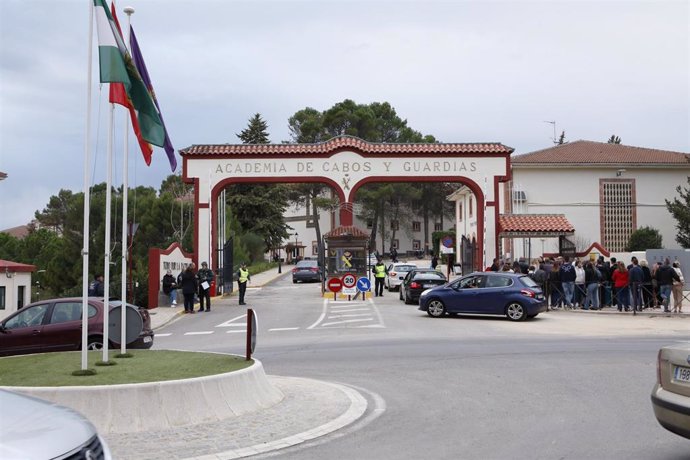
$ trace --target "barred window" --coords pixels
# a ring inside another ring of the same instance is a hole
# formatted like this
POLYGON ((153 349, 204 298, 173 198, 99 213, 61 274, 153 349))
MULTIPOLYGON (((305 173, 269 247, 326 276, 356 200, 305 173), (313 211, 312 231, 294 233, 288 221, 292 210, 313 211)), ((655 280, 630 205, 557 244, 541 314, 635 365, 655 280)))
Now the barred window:
POLYGON ((391 230, 399 230, 399 223, 397 220, 393 220, 390 222, 391 230))
POLYGON ((419 240, 412 240, 413 250, 420 250, 421 248, 421 241, 419 240))
POLYGON ((398 248, 399 250, 399 240, 397 239, 393 239, 391 242, 391 246, 392 250, 393 248, 397 250, 398 248))
POLYGON ((443 226, 441 222, 435 222, 434 227, 434 231, 441 231, 443 230, 443 226))
POLYGON ((412 230, 416 232, 422 231, 421 230, 421 222, 417 221, 413 221, 412 224, 412 230))
POLYGON ((603 244, 608 250, 616 252, 624 251, 632 233, 636 228, 635 184, 634 179, 601 179, 600 184, 600 220, 602 239, 603 244))

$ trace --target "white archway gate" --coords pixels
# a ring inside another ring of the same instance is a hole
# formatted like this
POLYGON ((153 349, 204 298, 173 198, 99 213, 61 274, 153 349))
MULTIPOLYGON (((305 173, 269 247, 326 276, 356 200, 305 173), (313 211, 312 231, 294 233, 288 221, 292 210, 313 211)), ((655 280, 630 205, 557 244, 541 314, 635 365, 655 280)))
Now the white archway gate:
POLYGON ((216 222, 218 196, 229 183, 289 183, 316 182, 330 185, 344 205, 340 207, 338 225, 353 225, 352 204, 358 188, 367 183, 376 182, 456 182, 467 186, 476 196, 478 249, 481 255, 485 249, 486 259, 490 260, 498 253, 497 224, 500 204, 499 183, 510 180, 510 155, 514 150, 500 143, 406 144, 371 143, 349 136, 341 136, 322 143, 310 144, 240 144, 194 145, 180 151, 183 161, 183 180, 195 186, 195 214, 194 248, 196 260, 210 260, 213 268, 219 267, 213 242, 217 240, 217 230, 211 222, 216 222))

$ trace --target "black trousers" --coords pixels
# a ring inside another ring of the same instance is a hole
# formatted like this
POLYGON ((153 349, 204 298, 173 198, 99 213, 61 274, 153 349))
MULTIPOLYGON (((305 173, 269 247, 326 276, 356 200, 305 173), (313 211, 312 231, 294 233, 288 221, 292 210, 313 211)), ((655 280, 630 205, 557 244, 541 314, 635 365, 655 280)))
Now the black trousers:
POLYGON ((204 289, 204 288, 200 286, 199 288, 198 295, 200 304, 199 309, 200 307, 200 311, 204 309, 204 305, 206 300, 206 309, 210 309, 211 307, 210 292, 210 288, 208 289, 204 289))
POLYGON ((238 282, 239 296, 239 303, 240 305, 245 303, 245 294, 247 282, 243 282, 238 282))
POLYGON ((383 294, 384 286, 384 282, 385 278, 383 277, 375 277, 375 295, 380 296, 384 295, 383 294))

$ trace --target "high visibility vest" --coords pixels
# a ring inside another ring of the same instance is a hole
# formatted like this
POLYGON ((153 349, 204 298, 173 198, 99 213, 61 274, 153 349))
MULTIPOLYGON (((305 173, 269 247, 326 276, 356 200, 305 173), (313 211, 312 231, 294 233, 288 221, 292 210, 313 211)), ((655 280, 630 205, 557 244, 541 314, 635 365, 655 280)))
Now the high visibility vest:
POLYGON ((377 264, 376 266, 375 264, 375 277, 378 278, 384 278, 386 275, 386 271, 385 273, 386 268, 385 265, 381 264, 377 264))
POLYGON ((239 270, 240 273, 239 280, 240 283, 244 283, 247 282, 249 275, 249 271, 241 268, 239 270))

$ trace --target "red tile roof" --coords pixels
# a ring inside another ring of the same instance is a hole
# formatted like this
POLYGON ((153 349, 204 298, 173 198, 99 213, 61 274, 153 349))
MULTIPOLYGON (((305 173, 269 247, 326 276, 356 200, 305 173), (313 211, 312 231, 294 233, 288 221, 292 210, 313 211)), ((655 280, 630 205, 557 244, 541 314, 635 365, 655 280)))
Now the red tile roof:
POLYGON ((563 214, 503 214, 499 216, 499 233, 542 234, 549 233, 556 234, 574 233, 575 229, 563 214))
POLYGON ((308 155, 329 154, 339 150, 351 149, 370 154, 436 154, 457 153, 484 154, 488 153, 505 154, 513 153, 514 149, 499 143, 379 143, 373 143, 351 136, 339 136, 324 142, 308 144, 199 144, 180 150, 180 155, 212 155, 245 154, 258 155, 281 154, 301 154, 308 155))
POLYGON ((0 259, 0 271, 5 272, 5 271, 12 272, 32 272, 36 270, 36 267, 33 265, 19 263, 0 259))
POLYGON ((638 147, 580 140, 553 147, 511 157, 511 163, 517 166, 525 164, 571 164, 632 165, 683 165, 690 166, 690 154, 679 152, 668 151, 638 147))
POLYGON ((338 237, 347 236, 351 236, 355 238, 362 238, 367 239, 370 237, 370 233, 360 229, 355 226, 340 226, 323 235, 326 238, 338 237))

